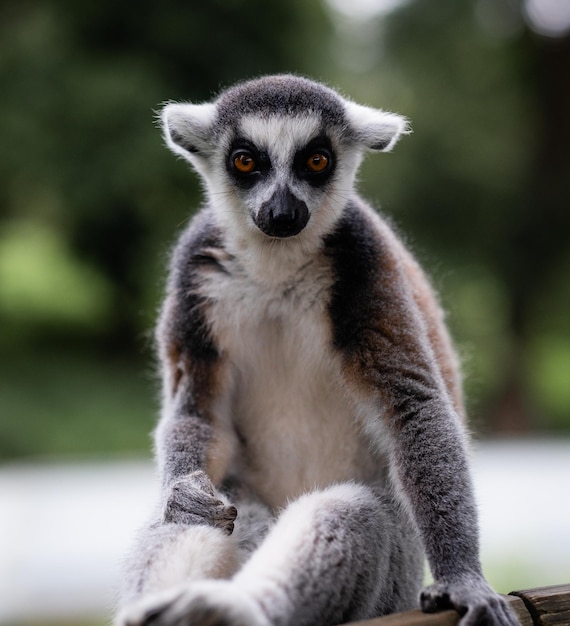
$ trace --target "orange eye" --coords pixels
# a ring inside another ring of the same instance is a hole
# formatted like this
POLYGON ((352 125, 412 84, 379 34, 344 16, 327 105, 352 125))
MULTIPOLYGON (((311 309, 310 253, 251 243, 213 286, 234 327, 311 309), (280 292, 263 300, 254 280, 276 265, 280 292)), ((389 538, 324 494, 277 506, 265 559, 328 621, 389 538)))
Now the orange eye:
POLYGON ((311 172, 318 173, 323 172, 327 167, 329 163, 329 157, 322 153, 314 153, 308 158, 306 163, 307 167, 311 172))
POLYGON ((242 152, 235 156, 233 160, 233 164, 237 171, 245 174, 250 173, 256 168, 256 163, 254 159, 249 153, 242 152))

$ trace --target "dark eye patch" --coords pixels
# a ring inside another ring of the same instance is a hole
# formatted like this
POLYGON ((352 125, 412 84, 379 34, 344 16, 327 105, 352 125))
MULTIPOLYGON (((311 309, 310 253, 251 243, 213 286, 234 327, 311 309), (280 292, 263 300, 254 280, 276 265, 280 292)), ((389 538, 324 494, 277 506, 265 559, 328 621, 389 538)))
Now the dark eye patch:
POLYGON ((249 140, 237 137, 232 143, 229 149, 226 160, 226 168, 229 174, 237 185, 241 188, 248 189, 252 187, 263 177, 267 176, 271 168, 271 163, 267 152, 258 150, 256 146, 249 140), (252 168, 246 168, 239 166, 246 161, 252 163, 252 168))
POLYGON ((330 141, 326 135, 319 135, 313 139, 301 150, 297 151, 294 158, 293 167, 295 174, 300 178, 308 182, 313 186, 320 187, 326 184, 330 179, 336 167, 336 158, 330 141), (317 171, 309 166, 315 156, 323 157, 326 162, 326 166, 319 171, 317 171))

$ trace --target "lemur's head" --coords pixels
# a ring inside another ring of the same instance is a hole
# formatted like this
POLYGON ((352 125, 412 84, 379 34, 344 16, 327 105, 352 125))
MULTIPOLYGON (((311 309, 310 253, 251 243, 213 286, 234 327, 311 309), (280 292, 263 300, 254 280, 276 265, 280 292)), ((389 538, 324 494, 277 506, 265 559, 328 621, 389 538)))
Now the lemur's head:
POLYGON ((355 175, 364 151, 389 151, 407 127, 406 120, 400 116, 352 103, 325 86, 297 76, 280 75, 261 78, 240 84, 225 91, 211 104, 167 104, 162 115, 165 138, 170 149, 188 160, 202 176, 212 205, 220 223, 235 233, 258 232, 264 237, 284 239, 303 235, 307 230, 322 235, 332 229, 353 190, 355 175))

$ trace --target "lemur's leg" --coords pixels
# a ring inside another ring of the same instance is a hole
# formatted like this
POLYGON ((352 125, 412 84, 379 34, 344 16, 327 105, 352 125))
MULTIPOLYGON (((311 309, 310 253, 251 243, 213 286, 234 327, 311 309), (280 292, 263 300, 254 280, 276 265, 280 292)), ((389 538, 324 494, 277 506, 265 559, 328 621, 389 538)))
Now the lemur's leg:
POLYGON ((191 583, 145 601, 133 608, 121 623, 130 626, 171 626, 184 624, 218 626, 285 626, 290 624, 312 626, 335 624, 411 607, 416 604, 421 583, 422 565, 418 550, 409 547, 418 541, 411 527, 403 523, 394 503, 367 487, 354 484, 342 484, 302 496, 285 510, 262 544, 231 580, 213 580, 191 583))
POLYGON ((362 619, 386 612, 417 606, 423 567, 419 543, 411 524, 395 502, 379 490, 353 483, 344 483, 305 495, 290 505, 283 513, 265 541, 233 579, 235 584, 259 603, 273 625, 291 624, 313 626, 320 624, 327 625, 362 619))
POLYGON ((134 545, 126 560, 126 568, 121 595, 121 607, 126 606, 144 596, 168 589, 184 581, 212 578, 226 578, 232 575, 237 567, 237 549, 231 536, 227 536, 219 530, 205 525, 188 526, 177 524, 163 524, 159 521, 151 524, 141 531, 139 539, 134 545))

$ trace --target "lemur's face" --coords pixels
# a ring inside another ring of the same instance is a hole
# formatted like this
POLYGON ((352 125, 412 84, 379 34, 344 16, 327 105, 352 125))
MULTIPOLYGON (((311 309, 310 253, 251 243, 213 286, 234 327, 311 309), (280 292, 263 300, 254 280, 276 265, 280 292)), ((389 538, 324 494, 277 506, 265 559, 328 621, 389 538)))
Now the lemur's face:
POLYGON ((284 238, 297 236, 309 223, 314 216, 329 213, 331 220, 336 212, 335 195, 339 192, 338 185, 344 174, 353 177, 356 163, 354 151, 342 150, 339 140, 339 133, 332 129, 325 129, 319 117, 315 115, 297 116, 250 116, 243 117, 236 131, 229 136, 225 153, 225 184, 238 198, 247 218, 267 237, 284 238))
POLYGON ((273 76, 244 83, 225 91, 213 104, 170 104, 162 111, 165 136, 169 147, 192 163, 204 180, 211 205, 226 236, 245 238, 261 233, 265 238, 284 239, 303 237, 309 232, 318 237, 330 232, 341 214, 354 187, 354 178, 364 150, 390 150, 406 127, 406 121, 399 116, 352 103, 326 87, 308 80, 291 76, 273 76))

